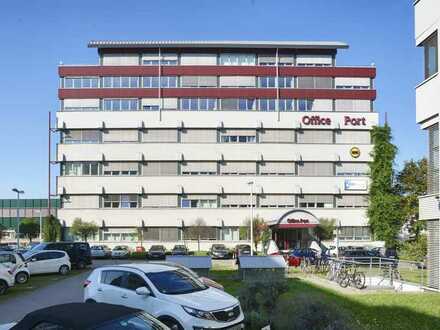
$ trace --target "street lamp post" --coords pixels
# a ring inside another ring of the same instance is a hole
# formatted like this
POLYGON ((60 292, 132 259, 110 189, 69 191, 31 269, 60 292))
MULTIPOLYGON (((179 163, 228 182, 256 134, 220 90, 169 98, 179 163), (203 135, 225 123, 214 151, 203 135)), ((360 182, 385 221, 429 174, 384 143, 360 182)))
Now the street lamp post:
POLYGON ((251 256, 253 256, 253 222, 254 214, 253 205, 254 181, 247 182, 250 187, 250 231, 251 249, 251 256))
POLYGON ((39 213, 39 238, 41 244, 42 241, 42 236, 43 238, 42 231, 42 210, 40 209, 41 210, 37 210, 35 211, 39 213))
POLYGON ((24 194, 24 192, 25 191, 14 188, 11 190, 17 194, 17 202, 16 217, 17 225, 16 223, 17 247, 17 251, 20 247, 20 225, 19 210, 19 206, 20 194, 24 194))

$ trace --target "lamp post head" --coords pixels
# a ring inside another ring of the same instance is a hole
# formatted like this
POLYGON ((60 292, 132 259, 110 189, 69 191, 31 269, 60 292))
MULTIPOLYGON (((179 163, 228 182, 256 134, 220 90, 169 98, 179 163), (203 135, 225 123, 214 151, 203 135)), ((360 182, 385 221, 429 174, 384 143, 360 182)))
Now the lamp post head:
POLYGON ((13 188, 12 191, 18 194, 24 194, 24 191, 22 190, 18 190, 17 188, 13 188))

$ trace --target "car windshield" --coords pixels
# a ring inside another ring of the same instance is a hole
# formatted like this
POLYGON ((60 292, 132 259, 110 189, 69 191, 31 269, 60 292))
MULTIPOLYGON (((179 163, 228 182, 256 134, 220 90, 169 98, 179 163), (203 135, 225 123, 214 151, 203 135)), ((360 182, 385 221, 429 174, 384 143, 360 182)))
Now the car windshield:
POLYGON ((126 250, 127 248, 123 246, 116 246, 114 249, 115 251, 126 250))
POLYGON ((176 245, 175 247, 174 245, 174 250, 184 250, 185 248, 185 246, 181 245, 176 245))
POLYGON ((207 289, 208 287, 195 277, 191 275, 187 272, 180 270, 173 270, 171 271, 167 271, 152 273, 146 273, 146 275, 149 279, 159 291, 164 294, 174 295, 175 294, 186 294, 207 289))
POLYGON ((245 251, 250 251, 250 247, 246 245, 245 246, 241 246, 240 249, 240 250, 245 251))
POLYGON ((225 250, 226 248, 226 246, 221 244, 217 245, 214 245, 212 246, 213 250, 225 250))
POLYGON ((35 245, 27 252, 29 252, 33 251, 31 252, 41 251, 45 249, 47 245, 46 243, 41 243, 36 245, 35 245))
POLYGON ((94 330, 126 330, 124 329, 131 330, 157 330, 164 329, 160 325, 156 323, 149 317, 143 313, 138 313, 140 314, 129 315, 110 321, 96 327, 93 327, 94 330))
POLYGON ((161 251, 165 250, 164 249, 163 246, 151 246, 150 250, 161 251))

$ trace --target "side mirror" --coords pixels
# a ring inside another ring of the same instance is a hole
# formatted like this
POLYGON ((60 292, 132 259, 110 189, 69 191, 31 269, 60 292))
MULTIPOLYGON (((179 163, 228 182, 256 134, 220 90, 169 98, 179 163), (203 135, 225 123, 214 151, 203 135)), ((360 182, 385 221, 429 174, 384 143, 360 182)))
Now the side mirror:
POLYGON ((145 296, 149 296, 151 294, 150 290, 146 287, 140 287, 135 290, 135 291, 137 295, 145 296))

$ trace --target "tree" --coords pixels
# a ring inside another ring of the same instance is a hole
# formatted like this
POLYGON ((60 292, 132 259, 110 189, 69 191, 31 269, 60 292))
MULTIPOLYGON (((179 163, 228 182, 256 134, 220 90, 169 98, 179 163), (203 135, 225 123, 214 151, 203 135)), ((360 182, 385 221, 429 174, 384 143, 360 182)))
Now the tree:
POLYGON ((372 127, 372 136, 374 147, 371 155, 374 160, 370 163, 371 181, 369 190, 370 202, 369 200, 368 214, 370 227, 375 239, 385 241, 386 247, 396 247, 397 243, 397 237, 403 222, 403 213, 401 207, 401 198, 395 192, 393 182, 394 170, 393 172, 394 159, 397 152, 397 147, 391 143, 392 137, 390 128, 386 123, 383 127, 379 126, 372 127))
POLYGON ((404 162, 404 168, 396 175, 395 192, 401 196, 402 209, 404 216, 405 225, 412 239, 417 240, 421 232, 424 228, 425 223, 421 221, 418 221, 419 217, 418 206, 418 197, 427 194, 427 162, 426 157, 417 161, 412 160, 404 162))
MULTIPOLYGON (((253 219, 253 241, 255 249, 256 251, 258 246, 259 242, 263 243, 263 237, 266 241, 268 234, 268 227, 263 218, 258 215, 256 215, 253 219)), ((244 227, 248 227, 250 232, 250 218, 247 218, 244 223, 244 227)))
POLYGON ((87 239, 91 236, 95 236, 98 231, 98 227, 93 221, 91 222, 82 221, 82 219, 80 218, 75 218, 71 227, 70 231, 73 235, 78 236, 86 242, 87 242, 87 239))
POLYGON ((52 215, 48 215, 50 216, 45 217, 43 224, 43 237, 44 241, 48 242, 52 242, 59 241, 61 238, 61 224, 59 220, 59 219, 52 215))
POLYGON ((30 244, 31 243, 33 238, 39 237, 38 236, 40 231, 40 226, 38 222, 31 218, 25 218, 20 221, 20 232, 25 238, 29 239, 30 244))
POLYGON ((5 229, 6 230, 5 226, 2 225, 4 224, 0 224, 0 243, 3 237, 5 229))
POLYGON ((334 235, 334 231, 336 227, 336 220, 334 219, 323 218, 319 219, 319 225, 314 228, 314 234, 320 243, 324 240, 328 240, 333 239, 334 235))
POLYGON ((207 226, 207 225, 204 219, 202 218, 197 218, 193 223, 189 229, 190 233, 190 237, 196 237, 198 242, 198 252, 200 252, 200 243, 201 237, 206 230, 207 226))

